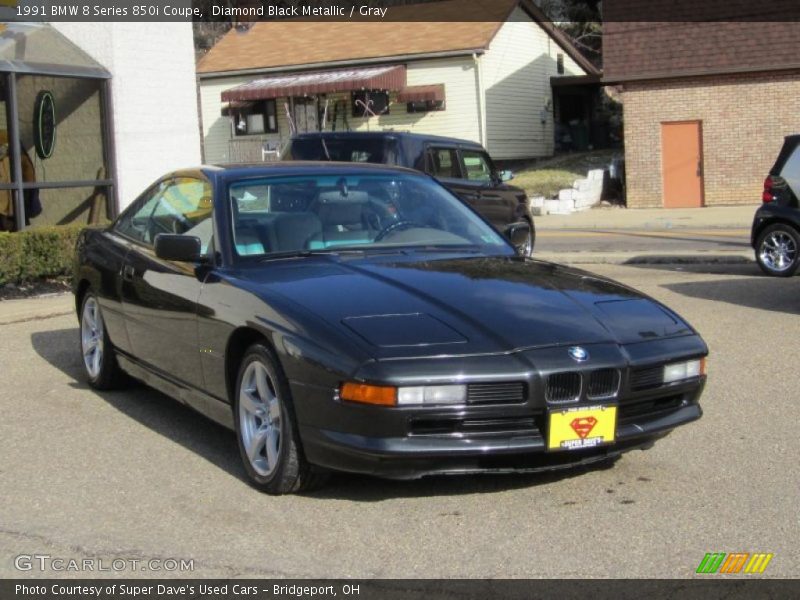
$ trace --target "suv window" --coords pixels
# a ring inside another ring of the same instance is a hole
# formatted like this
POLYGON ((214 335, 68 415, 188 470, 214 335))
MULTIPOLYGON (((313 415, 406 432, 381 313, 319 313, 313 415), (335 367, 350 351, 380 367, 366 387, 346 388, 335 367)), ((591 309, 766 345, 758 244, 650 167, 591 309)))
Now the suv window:
POLYGON ((390 163, 393 157, 396 140, 377 137, 373 138, 342 139, 319 137, 293 139, 280 159, 284 160, 336 161, 349 162, 390 163))
POLYGON ((485 153, 479 151, 463 150, 462 155, 466 177, 468 180, 479 181, 483 181, 487 182, 492 180, 492 168, 485 153))
POLYGON ((213 233, 212 222, 212 193, 210 185, 207 181, 186 177, 162 182, 152 188, 120 218, 115 228, 117 232, 140 243, 152 246, 158 233, 190 235, 200 238, 203 252, 207 250, 213 233))
POLYGON ((428 151, 429 159, 429 163, 428 172, 435 177, 446 178, 461 178, 458 162, 457 150, 449 148, 432 148, 428 151))

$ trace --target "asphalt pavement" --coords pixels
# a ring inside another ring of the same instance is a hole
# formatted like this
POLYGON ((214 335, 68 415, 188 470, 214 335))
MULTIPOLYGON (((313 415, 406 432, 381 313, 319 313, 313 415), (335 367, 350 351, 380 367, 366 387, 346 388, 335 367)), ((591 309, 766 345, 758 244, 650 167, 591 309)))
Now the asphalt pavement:
POLYGON ((679 256, 696 254, 700 256, 712 254, 720 256, 740 256, 752 258, 753 251, 750 245, 750 230, 741 228, 727 229, 686 229, 674 230, 618 229, 601 230, 595 229, 571 229, 541 230, 536 233, 536 252, 555 257, 573 253, 627 253, 635 256, 660 255, 675 255, 679 256))
POLYGON ((767 552, 775 554, 763 577, 798 577, 800 549, 797 424, 797 333, 800 329, 800 278, 772 279, 762 276, 754 264, 593 266, 592 270, 632 285, 658 298, 687 318, 703 334, 711 349, 703 419, 679 429, 649 450, 630 452, 612 466, 557 475, 438 477, 408 483, 340 474, 325 489, 302 496, 268 497, 246 485, 233 434, 142 385, 114 393, 92 392, 83 381, 76 320, 67 297, 55 297, 37 314, 35 300, 0 326, 0 357, 4 382, 0 395, 0 577, 81 576, 72 572, 16 571, 16 556, 37 553, 66 558, 193 559, 194 572, 123 571, 123 576, 272 577, 693 577, 706 552, 767 552))
POLYGON ((546 215, 535 218, 537 233, 535 250, 538 257, 559 262, 585 263, 626 263, 657 262, 665 263, 688 262, 702 263, 715 262, 739 263, 753 261, 753 251, 750 245, 750 229, 756 205, 691 209, 637 209, 601 208, 565 215, 546 215))

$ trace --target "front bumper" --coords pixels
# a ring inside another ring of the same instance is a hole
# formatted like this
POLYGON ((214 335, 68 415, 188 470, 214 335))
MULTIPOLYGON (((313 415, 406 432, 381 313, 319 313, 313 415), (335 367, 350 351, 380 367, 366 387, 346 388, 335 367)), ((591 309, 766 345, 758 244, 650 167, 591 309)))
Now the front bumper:
POLYGON ((318 426, 300 423, 300 433, 306 457, 311 463, 327 469, 375 475, 396 479, 410 479, 437 474, 524 472, 548 471, 586 465, 614 458, 629 450, 648 447, 676 427, 700 418, 703 413, 698 402, 706 380, 702 378, 693 382, 655 391, 632 398, 619 400, 615 443, 595 448, 554 452, 546 451, 546 409, 527 406, 470 407, 456 411, 404 410, 342 405, 340 419, 325 419, 332 425, 318 426), (416 426, 420 423, 442 422, 448 425, 426 429, 416 426), (348 424, 349 431, 335 430, 336 421, 348 424))

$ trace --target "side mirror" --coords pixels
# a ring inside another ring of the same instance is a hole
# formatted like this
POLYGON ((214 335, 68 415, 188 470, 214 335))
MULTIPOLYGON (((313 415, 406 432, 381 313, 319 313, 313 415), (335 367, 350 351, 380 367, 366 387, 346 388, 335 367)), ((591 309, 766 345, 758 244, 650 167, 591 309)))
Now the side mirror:
POLYGON ((175 234, 157 234, 155 240, 155 253, 157 257, 161 259, 179 262, 201 262, 201 242, 198 237, 175 234))
POLYGON ((532 238, 530 225, 524 221, 521 221, 510 224, 504 231, 504 235, 514 247, 520 256, 530 256, 532 249, 532 238))
POLYGON ((514 177, 513 171, 509 170, 502 170, 499 174, 500 181, 503 182, 511 181, 514 177))

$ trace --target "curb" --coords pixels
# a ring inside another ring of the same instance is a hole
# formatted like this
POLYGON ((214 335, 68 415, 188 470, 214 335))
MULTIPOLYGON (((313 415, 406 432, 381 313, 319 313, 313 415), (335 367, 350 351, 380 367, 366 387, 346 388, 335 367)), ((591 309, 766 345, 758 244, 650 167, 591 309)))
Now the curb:
POLYGON ((589 252, 543 253, 534 252, 533 258, 550 262, 572 264, 613 264, 618 265, 675 264, 679 265, 726 264, 734 265, 739 264, 756 264, 751 254, 739 253, 715 253, 711 254, 695 253, 680 254, 614 253, 589 252))
POLYGON ((56 294, 47 294, 21 299, 4 300, 0 302, 0 327, 17 323, 63 316, 75 313, 73 295, 69 292, 56 294))

